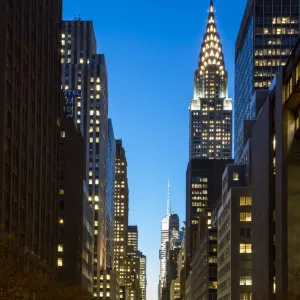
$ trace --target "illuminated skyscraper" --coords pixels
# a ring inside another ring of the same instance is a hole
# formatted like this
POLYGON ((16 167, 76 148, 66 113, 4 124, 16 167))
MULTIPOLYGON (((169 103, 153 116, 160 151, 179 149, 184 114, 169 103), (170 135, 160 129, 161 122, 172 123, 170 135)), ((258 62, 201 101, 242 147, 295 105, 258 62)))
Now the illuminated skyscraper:
POLYGON ((126 273, 127 244, 128 236, 128 216, 129 194, 128 188, 127 169, 127 165, 126 154, 122 144, 122 140, 116 140, 116 148, 115 181, 115 238, 114 261, 114 266, 116 270, 120 276, 120 285, 123 286, 125 285, 126 273))
POLYGON ((235 59, 235 71, 234 132, 235 139, 234 154, 235 161, 240 161, 245 142, 243 121, 246 119, 256 119, 255 97, 252 97, 255 90, 267 90, 271 84, 272 79, 288 59, 291 52, 299 37, 300 23, 300 5, 299 0, 248 0, 244 15, 236 42, 235 59))
POLYGON ((207 27, 202 43, 199 57, 198 68, 195 72, 194 81, 194 96, 190 103, 190 159, 206 158, 211 159, 230 159, 232 156, 232 99, 228 99, 228 77, 225 65, 221 42, 216 26, 214 11, 213 1, 211 0, 210 4, 207 27))
POLYGON ((62 71, 62 87, 63 91, 74 90, 78 91, 76 101, 74 99, 69 108, 68 115, 74 117, 78 127, 81 131, 84 138, 86 158, 85 169, 86 176, 85 181, 88 185, 88 201, 93 208, 94 218, 94 227, 93 225, 94 239, 93 272, 93 293, 95 297, 99 297, 100 293, 100 270, 106 269, 106 230, 107 162, 108 134, 108 106, 107 73, 105 59, 104 55, 100 55, 96 54, 96 41, 92 21, 85 21, 75 20, 73 21, 64 21, 62 25, 61 55, 62 71))
POLYGON ((160 267, 159 286, 158 291, 160 300, 168 298, 169 293, 168 284, 169 258, 170 246, 172 243, 172 238, 178 236, 174 233, 179 231, 179 218, 177 214, 171 213, 170 190, 170 186, 168 183, 168 197, 167 212, 167 216, 162 219, 161 239, 160 260, 160 267))

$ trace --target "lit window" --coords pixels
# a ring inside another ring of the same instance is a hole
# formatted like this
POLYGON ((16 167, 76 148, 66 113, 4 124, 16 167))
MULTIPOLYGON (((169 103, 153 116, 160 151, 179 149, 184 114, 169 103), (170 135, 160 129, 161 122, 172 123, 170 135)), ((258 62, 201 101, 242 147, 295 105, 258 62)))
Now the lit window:
POLYGON ((60 244, 58 246, 58 252, 63 252, 63 246, 64 245, 60 244))
POLYGON ((59 192, 60 195, 64 195, 64 189, 60 189, 59 192))
POLYGON ((252 244, 240 244, 240 253, 243 254, 247 253, 248 254, 252 253, 252 244))
POLYGON ((250 276, 241 276, 240 279, 240 285, 244 285, 251 286, 252 284, 252 277, 250 276))
POLYGON ((252 204, 252 198, 250 197, 240 197, 240 206, 251 206, 252 204))
POLYGON ((99 91, 101 90, 101 87, 98 83, 96 86, 96 90, 99 91))
POLYGON ((59 219, 59 224, 64 224, 64 219, 62 218, 59 219))
POLYGON ((233 179, 234 181, 238 181, 239 179, 239 174, 237 173, 233 173, 233 179))
POLYGON ((57 266, 60 267, 64 266, 63 265, 63 259, 62 258, 58 258, 57 262, 57 266))
POLYGON ((84 59, 82 58, 80 58, 80 64, 83 64, 84 63, 84 59))
POLYGON ((251 222, 252 220, 252 213, 250 212, 241 212, 240 215, 240 222, 251 222))

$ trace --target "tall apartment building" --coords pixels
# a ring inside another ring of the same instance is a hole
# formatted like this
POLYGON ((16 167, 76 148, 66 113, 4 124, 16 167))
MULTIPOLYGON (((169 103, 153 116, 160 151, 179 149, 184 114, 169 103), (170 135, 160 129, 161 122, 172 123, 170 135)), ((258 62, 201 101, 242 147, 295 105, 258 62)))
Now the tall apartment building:
POLYGON ((106 265, 107 269, 113 269, 114 263, 113 265, 114 255, 114 227, 115 205, 115 199, 114 195, 115 191, 115 172, 116 150, 116 145, 112 123, 111 118, 108 121, 108 141, 107 164, 107 192, 106 225, 106 265))
POLYGON ((74 117, 78 127, 81 131, 84 137, 86 158, 85 180, 88 185, 88 199, 93 208, 94 217, 93 231, 94 231, 93 280, 93 293, 95 297, 99 297, 99 286, 100 270, 105 269, 106 265, 106 213, 107 179, 107 159, 108 137, 108 106, 107 73, 104 55, 98 55, 96 51, 96 41, 92 21, 85 21, 75 20, 73 21, 64 21, 62 25, 61 46, 62 88, 66 94, 68 90, 74 90, 79 91, 78 96, 70 105, 72 108, 69 115, 74 117))
POLYGON ((128 236, 128 218, 129 196, 128 184, 127 171, 127 163, 125 150, 122 144, 122 140, 116 140, 116 152, 115 175, 115 238, 114 261, 114 266, 116 270, 120 276, 120 285, 123 286, 125 285, 126 273, 127 244, 128 236))
POLYGON ((38 257, 41 262, 41 269, 45 274, 55 270, 56 262, 57 206, 57 180, 58 176, 59 120, 61 92, 60 87, 60 70, 59 43, 62 4, 60 0, 49 1, 42 4, 39 0, 29 0, 17 1, 5 0, 1 2, 2 8, 0 14, 0 91, 1 95, 0 108, 1 112, 0 125, 0 223, 6 233, 14 233, 20 245, 38 257))
POLYGON ((202 158, 215 159, 231 159, 232 157, 232 99, 228 99, 228 75, 226 70, 220 37, 217 31, 215 18, 213 1, 211 0, 210 5, 207 25, 200 51, 198 64, 198 68, 195 72, 194 81, 194 96, 190 103, 190 159, 202 158))
POLYGON ((59 282, 71 283, 80 287, 85 290, 92 292, 93 288, 93 238, 94 234, 93 229, 93 211, 88 199, 88 191, 85 179, 85 146, 83 137, 79 128, 77 128, 74 118, 70 118, 66 116, 64 111, 62 111, 61 120, 60 149, 60 169, 58 207, 59 214, 58 219, 57 262, 57 275, 59 282))
POLYGON ((218 300, 230 299, 235 300, 253 300, 252 287, 252 201, 251 189, 249 186, 249 176, 247 176, 246 165, 228 165, 223 175, 223 186, 221 203, 217 213, 218 231, 217 229, 218 242, 217 240, 218 254, 217 260, 218 264, 218 300))
POLYGON ((299 20, 300 14, 299 8, 300 4, 298 0, 248 0, 244 15, 236 42, 235 65, 235 96, 234 109, 235 113, 234 128, 235 143, 234 147, 235 159, 238 163, 243 147, 243 121, 246 119, 252 119, 256 117, 251 110, 252 103, 252 95, 255 90, 267 90, 269 87, 274 76, 286 62, 299 36, 300 24, 299 20))

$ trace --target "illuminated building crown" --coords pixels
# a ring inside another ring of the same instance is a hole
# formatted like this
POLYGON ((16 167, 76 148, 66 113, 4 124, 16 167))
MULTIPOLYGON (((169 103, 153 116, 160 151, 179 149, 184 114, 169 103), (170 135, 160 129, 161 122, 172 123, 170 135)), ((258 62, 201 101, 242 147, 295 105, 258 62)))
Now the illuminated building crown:
POLYGON ((224 63, 224 57, 222 49, 222 44, 221 44, 219 35, 217 31, 215 20, 213 0, 211 0, 210 5, 207 25, 206 32, 204 36, 201 48, 199 59, 199 69, 200 75, 205 74, 207 70, 211 70, 217 73, 217 74, 224 75, 225 64, 224 63))

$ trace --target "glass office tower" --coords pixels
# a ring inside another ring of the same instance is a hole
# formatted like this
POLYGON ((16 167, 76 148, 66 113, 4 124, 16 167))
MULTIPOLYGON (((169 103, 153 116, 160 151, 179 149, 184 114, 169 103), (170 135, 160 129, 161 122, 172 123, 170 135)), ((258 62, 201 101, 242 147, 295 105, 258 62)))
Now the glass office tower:
POLYGON ((235 161, 239 162, 244 145, 243 122, 246 119, 256 119, 256 114, 255 103, 252 102, 254 90, 266 90, 270 87, 272 79, 275 74, 279 72, 281 66, 284 66, 295 44, 299 37, 299 0, 248 0, 236 43, 235 64, 235 71, 234 132, 235 139, 234 152, 235 161))

